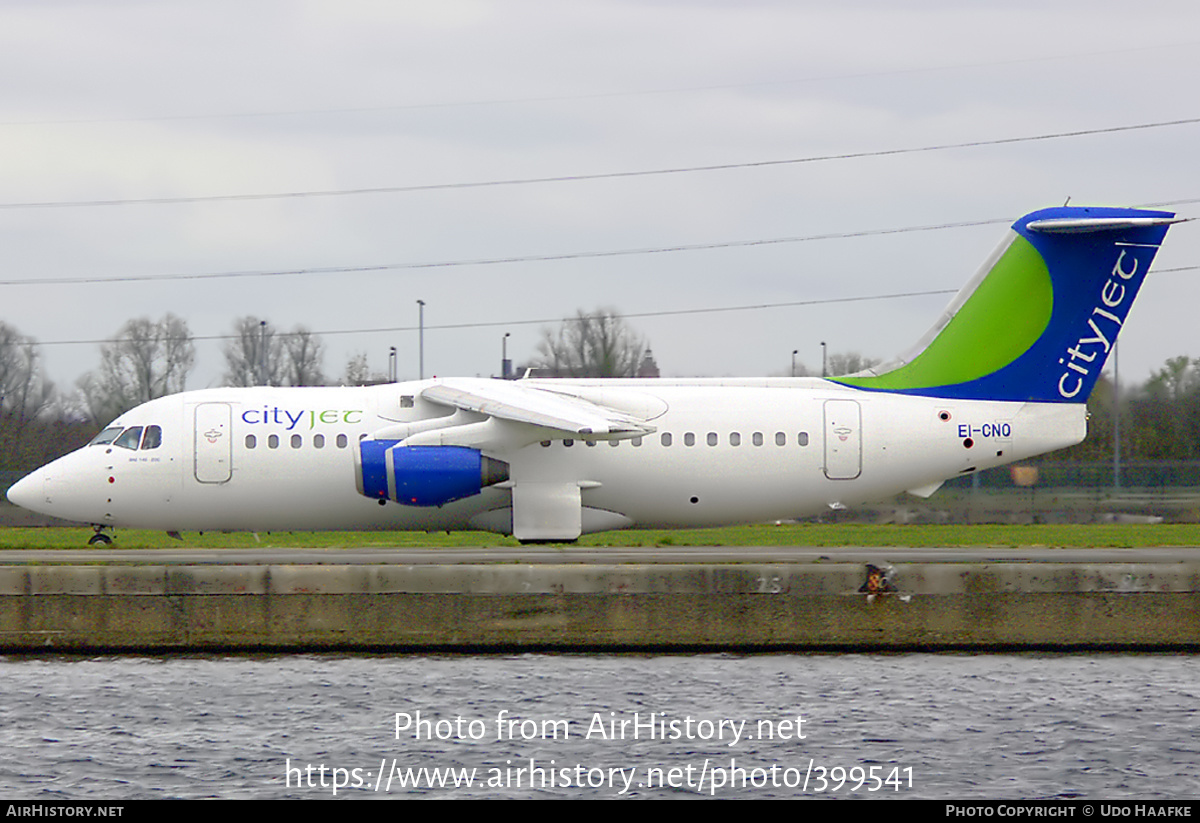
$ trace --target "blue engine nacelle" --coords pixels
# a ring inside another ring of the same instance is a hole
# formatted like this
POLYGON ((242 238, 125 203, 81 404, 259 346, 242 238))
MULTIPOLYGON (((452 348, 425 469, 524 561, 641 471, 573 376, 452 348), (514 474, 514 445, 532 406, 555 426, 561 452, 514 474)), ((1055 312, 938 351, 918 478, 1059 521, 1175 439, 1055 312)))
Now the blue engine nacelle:
POLYGON ((402 446, 395 440, 364 440, 359 443, 356 478, 358 492, 372 499, 389 500, 412 506, 436 506, 478 494, 482 488, 508 479, 508 464, 482 455, 479 450, 457 446, 402 446))

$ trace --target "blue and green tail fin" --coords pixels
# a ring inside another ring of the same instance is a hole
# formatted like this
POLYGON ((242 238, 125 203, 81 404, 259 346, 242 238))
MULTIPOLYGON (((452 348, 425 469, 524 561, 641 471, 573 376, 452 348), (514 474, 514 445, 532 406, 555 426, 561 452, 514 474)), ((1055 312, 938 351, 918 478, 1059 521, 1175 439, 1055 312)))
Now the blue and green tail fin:
POLYGON ((952 301, 937 323, 911 350, 894 361, 854 375, 831 379, 846 385, 867 390, 964 399, 1049 402, 1084 402, 1088 398, 1170 223, 1178 222, 1173 213, 1121 208, 1063 207, 1035 211, 1014 223, 1007 239, 952 301))

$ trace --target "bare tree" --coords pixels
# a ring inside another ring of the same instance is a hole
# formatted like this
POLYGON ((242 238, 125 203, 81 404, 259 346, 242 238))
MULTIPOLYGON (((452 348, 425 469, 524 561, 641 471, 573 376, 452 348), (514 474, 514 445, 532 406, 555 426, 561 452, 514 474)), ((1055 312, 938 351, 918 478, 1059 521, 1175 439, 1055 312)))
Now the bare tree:
POLYGON ((369 369, 368 357, 365 352, 358 352, 351 356, 346 365, 342 379, 342 385, 353 386, 376 385, 391 382, 388 376, 378 372, 374 372, 369 369))
POLYGON ((365 352, 358 352, 349 359, 346 365, 343 377, 343 384, 350 386, 366 385, 370 378, 367 355, 365 352))
POLYGON ((284 384, 283 346, 268 322, 252 316, 246 316, 234 321, 234 336, 224 344, 226 363, 225 383, 232 386, 280 386, 284 384))
POLYGON ((20 422, 35 418, 50 405, 53 393, 53 385, 43 377, 40 360, 33 339, 22 335, 12 327, 0 321, 0 414, 20 422))
POLYGON ((54 386, 44 378, 34 341, 0 321, 0 470, 27 470, 39 464, 37 458, 49 439, 39 429, 44 427, 48 421, 44 419, 52 402, 54 386))
POLYGON ((318 336, 305 327, 298 326, 285 336, 284 343, 287 355, 286 369, 288 385, 295 386, 321 386, 325 381, 322 370, 322 363, 324 354, 322 342, 318 336))
POLYGON ((613 308, 601 308, 588 314, 580 309, 575 317, 565 321, 556 332, 545 330, 536 356, 530 365, 536 368, 545 369, 560 377, 631 377, 636 375, 648 347, 645 339, 635 332, 613 308))
POLYGON ((194 363, 195 351, 191 334, 185 321, 169 313, 157 322, 147 318, 131 320, 112 338, 101 346, 101 363, 98 372, 87 375, 79 381, 84 405, 95 422, 103 424, 124 412, 150 400, 181 391, 185 388, 186 378, 194 363))
POLYGON ((846 352, 842 353, 833 353, 828 356, 827 371, 829 376, 838 376, 854 374, 869 368, 879 363, 878 359, 861 356, 858 352, 846 352))
POLYGON ((322 373, 323 346, 318 336, 303 326, 297 326, 289 333, 277 333, 269 322, 253 316, 246 316, 235 321, 233 337, 224 344, 226 363, 225 383, 234 386, 307 386, 322 385, 324 381, 322 373))

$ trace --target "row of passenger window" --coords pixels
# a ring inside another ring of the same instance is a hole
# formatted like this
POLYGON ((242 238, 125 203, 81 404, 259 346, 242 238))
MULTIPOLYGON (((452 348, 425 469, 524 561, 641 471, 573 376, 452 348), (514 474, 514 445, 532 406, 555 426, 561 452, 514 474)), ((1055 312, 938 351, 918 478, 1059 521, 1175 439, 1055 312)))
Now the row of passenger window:
MULTIPOLYGON (((763 432, 753 432, 750 436, 750 444, 761 448, 766 442, 763 432)), ((742 433, 731 431, 728 435, 728 445, 735 447, 742 445, 742 433)), ((682 437, 683 445, 689 447, 696 445, 698 436, 692 432, 685 432, 682 437)), ((705 441, 711 448, 720 444, 720 435, 715 432, 710 432, 705 435, 705 441)), ((774 437, 775 446, 784 446, 788 444, 788 434, 784 432, 775 432, 774 437)), ((670 447, 674 441, 673 434, 668 431, 660 434, 660 444, 665 447, 670 447)), ((809 446, 809 436, 808 432, 799 432, 796 436, 796 444, 802 447, 809 446)), ((634 447, 642 446, 643 437, 636 437, 629 440, 634 447)), ((575 442, 572 438, 561 441, 565 447, 572 447, 575 442)), ((588 447, 596 447, 598 441, 594 440, 583 440, 588 447)), ((621 441, 609 440, 609 445, 617 448, 621 441)), ((553 441, 545 440, 540 442, 543 447, 549 447, 553 441)))
MULTIPOLYGON (((149 429, 158 430, 157 426, 147 427, 147 437, 141 448, 156 448, 161 440, 161 431, 157 432, 152 445, 145 445, 150 440, 149 429)), ((281 442, 279 434, 271 434, 266 437, 266 448, 278 449, 281 442)), ((750 443, 758 448, 766 443, 763 432, 755 432, 750 435, 750 443)), ((312 447, 323 450, 327 442, 324 434, 315 434, 312 438, 312 447)), ((304 445, 303 435, 293 433, 290 437, 290 448, 299 449, 304 445)), ((683 445, 689 447, 697 445, 696 433, 684 432, 682 439, 683 445)), ((710 448, 719 445, 720 439, 716 432, 708 432, 704 440, 710 448)), ((736 447, 742 444, 741 432, 729 432, 728 445, 736 447)), ((783 432, 775 432, 774 445, 782 447, 788 444, 788 435, 783 432)), ((246 434, 244 443, 247 449, 258 448, 258 438, 253 434, 246 434)), ((660 436, 660 444, 665 447, 671 447, 674 439, 671 432, 663 432, 660 436)), ((806 447, 809 443, 808 432, 798 432, 796 438, 796 445, 806 447)), ((348 437, 344 434, 338 434, 335 439, 336 448, 343 449, 348 446, 348 437)), ((137 440, 133 440, 133 446, 122 442, 128 437, 116 438, 114 445, 137 449, 137 440)), ((644 437, 636 437, 629 440, 634 447, 641 447, 644 437)), ((572 447, 576 442, 572 439, 563 439, 564 447, 572 447)), ((596 447, 598 440, 583 440, 587 447, 596 447)), ((610 440, 609 445, 616 448, 622 441, 610 440)), ((549 447, 553 441, 543 440, 540 446, 549 447)), ((134 427, 126 433, 136 430, 139 435, 141 427, 134 427)), ((99 437, 92 444, 102 442, 99 437)), ((120 428, 113 430, 120 434, 120 428)))
MULTIPOLYGON (((276 434, 270 434, 265 439, 266 448, 277 449, 280 445, 280 436, 276 434)), ((313 434, 312 439, 312 446, 317 449, 323 449, 326 445, 326 437, 322 434, 313 434)), ((304 444, 304 437, 299 434, 291 434, 290 439, 290 446, 294 449, 301 449, 304 444)), ((258 445, 258 438, 253 434, 247 434, 245 438, 245 448, 254 450, 258 445)), ((348 445, 348 438, 346 434, 338 434, 334 440, 337 449, 345 449, 348 445)))

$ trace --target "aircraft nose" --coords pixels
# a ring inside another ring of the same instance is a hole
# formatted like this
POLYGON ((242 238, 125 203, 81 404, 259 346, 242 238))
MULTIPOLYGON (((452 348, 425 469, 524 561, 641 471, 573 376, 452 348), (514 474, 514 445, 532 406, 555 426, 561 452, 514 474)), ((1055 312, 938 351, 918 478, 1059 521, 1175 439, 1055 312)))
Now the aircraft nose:
POLYGON ((21 479, 7 490, 6 496, 9 501, 23 508, 33 510, 40 500, 44 499, 43 482, 40 470, 21 479))

